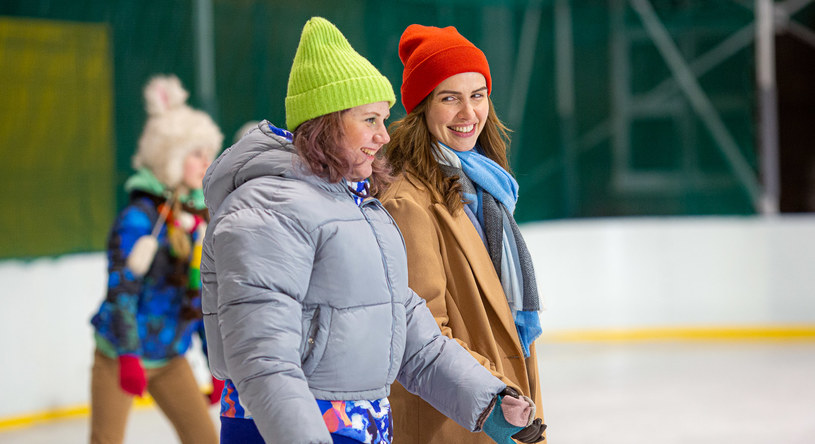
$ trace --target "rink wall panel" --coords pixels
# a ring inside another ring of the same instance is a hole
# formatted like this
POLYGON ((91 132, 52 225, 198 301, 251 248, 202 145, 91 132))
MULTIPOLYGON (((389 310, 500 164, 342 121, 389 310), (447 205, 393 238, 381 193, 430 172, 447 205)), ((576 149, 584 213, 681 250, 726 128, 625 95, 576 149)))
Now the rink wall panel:
MULTIPOLYGON (((714 329, 724 327, 815 327, 815 216, 746 217, 597 219, 533 223, 520 226, 533 257, 539 287, 546 308, 541 317, 546 339, 565 333, 585 331, 654 331, 660 329, 714 329)), ((0 277, 4 306, 0 313, 0 348, 4 355, 0 379, 5 382, 0 410, 0 420, 88 405, 93 332, 88 322, 104 295, 106 283, 104 253, 91 253, 23 261, 0 261, 0 277)), ((190 357, 203 386, 207 383, 205 365, 198 349, 190 357)))

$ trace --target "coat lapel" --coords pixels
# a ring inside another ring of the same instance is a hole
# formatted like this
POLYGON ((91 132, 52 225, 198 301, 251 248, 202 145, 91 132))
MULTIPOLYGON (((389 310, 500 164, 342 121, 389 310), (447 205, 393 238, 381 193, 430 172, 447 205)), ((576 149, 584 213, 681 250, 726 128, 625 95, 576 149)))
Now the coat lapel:
POLYGON ((519 338, 507 300, 500 282, 487 251, 480 239, 479 235, 472 223, 463 211, 458 212, 456 216, 451 215, 443 204, 433 204, 433 208, 441 225, 442 230, 449 230, 457 242, 458 246, 470 265, 472 272, 488 303, 498 315, 502 326, 513 339, 513 343, 519 356, 523 356, 519 338))

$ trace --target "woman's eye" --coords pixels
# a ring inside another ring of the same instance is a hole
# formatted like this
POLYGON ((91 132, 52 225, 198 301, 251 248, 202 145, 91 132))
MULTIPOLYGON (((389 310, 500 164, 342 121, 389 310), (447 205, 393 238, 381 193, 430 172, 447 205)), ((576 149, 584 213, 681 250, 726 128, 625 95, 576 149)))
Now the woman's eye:
POLYGON ((476 99, 480 99, 483 98, 483 94, 481 93, 476 93, 472 95, 472 98, 476 99))
POLYGON ((371 124, 376 124, 376 119, 373 117, 369 117, 371 118, 367 118, 366 121, 367 122, 371 124))

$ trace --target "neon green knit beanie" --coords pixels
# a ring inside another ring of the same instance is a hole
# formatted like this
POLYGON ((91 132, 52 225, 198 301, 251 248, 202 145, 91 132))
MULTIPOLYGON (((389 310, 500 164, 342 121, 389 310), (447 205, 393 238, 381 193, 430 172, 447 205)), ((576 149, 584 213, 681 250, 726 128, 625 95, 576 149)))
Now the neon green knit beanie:
POLYGON ((355 51, 345 37, 332 23, 321 17, 312 17, 304 26, 291 69, 285 103, 286 109, 286 123, 289 131, 293 131, 303 122, 320 116, 366 104, 385 101, 392 107, 395 102, 395 96, 389 80, 378 71, 371 63, 355 51))

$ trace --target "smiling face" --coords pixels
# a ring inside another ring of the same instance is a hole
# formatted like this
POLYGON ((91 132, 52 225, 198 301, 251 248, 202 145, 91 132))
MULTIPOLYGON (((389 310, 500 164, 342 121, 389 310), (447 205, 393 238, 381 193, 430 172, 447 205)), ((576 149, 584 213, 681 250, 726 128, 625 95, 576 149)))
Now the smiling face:
POLYGON ((469 151, 474 147, 487 119, 489 108, 486 80, 482 74, 474 72, 455 74, 441 82, 430 95, 430 101, 426 116, 426 121, 429 131, 443 144, 457 151, 469 151))
POLYGON ((341 114, 344 135, 345 147, 351 154, 352 167, 351 177, 345 178, 354 181, 358 181, 368 178, 372 173, 372 164, 378 151, 390 140, 385 123, 389 115, 389 104, 387 100, 358 106, 347 110, 341 114))
POLYGON ((211 161, 205 153, 204 149, 198 148, 190 152, 184 159, 182 183, 189 189, 200 189, 202 186, 202 182, 207 170, 211 163, 211 161))

